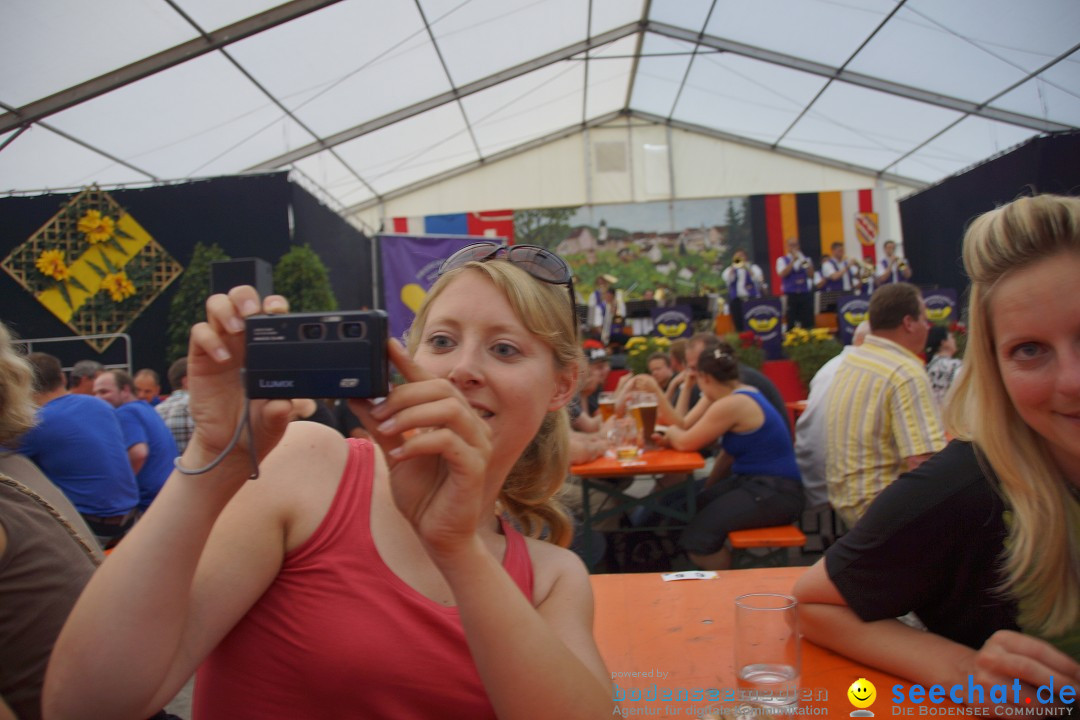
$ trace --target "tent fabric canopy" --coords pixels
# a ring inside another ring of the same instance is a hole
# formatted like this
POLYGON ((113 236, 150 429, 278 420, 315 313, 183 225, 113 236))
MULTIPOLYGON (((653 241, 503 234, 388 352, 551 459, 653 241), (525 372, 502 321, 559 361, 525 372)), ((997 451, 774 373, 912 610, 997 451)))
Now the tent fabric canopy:
POLYGON ((92 4, 73 0, 7 0, 0 37, 0 193, 146 183, 285 169, 302 176, 331 205, 348 216, 428 180, 623 116, 667 124, 920 186, 929 184, 1042 133, 1080 128, 1080 4, 1072 0, 597 0, 295 0, 281 4, 262 0, 117 0, 92 4))

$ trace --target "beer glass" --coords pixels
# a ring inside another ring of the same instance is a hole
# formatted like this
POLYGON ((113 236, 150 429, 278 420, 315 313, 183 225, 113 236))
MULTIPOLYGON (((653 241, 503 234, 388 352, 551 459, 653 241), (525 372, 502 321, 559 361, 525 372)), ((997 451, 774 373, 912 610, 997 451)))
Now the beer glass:
POLYGON ((608 435, 612 451, 616 459, 621 462, 627 462, 636 460, 639 448, 637 443, 638 431, 635 421, 627 417, 616 418, 612 425, 608 435))
POLYGON ((655 430, 658 408, 658 399, 655 393, 648 392, 633 392, 630 397, 629 409, 637 424, 643 438, 643 448, 656 448, 651 439, 655 430))
POLYGON ((606 421, 611 418, 615 411, 615 392, 604 391, 599 394, 598 403, 598 408, 601 415, 602 421, 606 421))

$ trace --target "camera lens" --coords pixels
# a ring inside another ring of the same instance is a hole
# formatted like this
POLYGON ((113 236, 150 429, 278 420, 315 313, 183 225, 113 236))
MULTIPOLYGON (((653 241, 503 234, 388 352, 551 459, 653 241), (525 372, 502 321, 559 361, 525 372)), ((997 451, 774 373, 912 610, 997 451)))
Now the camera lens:
POLYGON ((362 323, 354 322, 350 322, 342 324, 341 333, 342 337, 354 339, 364 337, 364 327, 362 323))
POLYGON ((320 324, 305 324, 300 327, 301 337, 306 340, 319 340, 323 338, 325 333, 324 325, 320 324))

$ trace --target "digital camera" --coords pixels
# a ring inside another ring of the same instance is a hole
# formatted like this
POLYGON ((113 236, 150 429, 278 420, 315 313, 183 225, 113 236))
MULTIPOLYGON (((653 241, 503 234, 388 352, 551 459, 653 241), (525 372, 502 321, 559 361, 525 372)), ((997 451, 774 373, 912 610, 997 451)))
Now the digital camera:
POLYGON ((388 326, 386 312, 377 310, 252 316, 246 319, 246 385, 248 398, 366 398, 381 397, 387 395, 389 378, 386 349, 388 326))

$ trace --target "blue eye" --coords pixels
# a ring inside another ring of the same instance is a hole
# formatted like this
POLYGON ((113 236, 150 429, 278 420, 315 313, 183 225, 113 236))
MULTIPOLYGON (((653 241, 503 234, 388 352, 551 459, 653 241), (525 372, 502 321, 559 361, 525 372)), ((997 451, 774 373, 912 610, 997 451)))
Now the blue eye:
POLYGON ((430 347, 437 350, 440 349, 446 349, 452 347, 453 343, 448 336, 439 334, 440 335, 434 335, 428 338, 427 343, 430 347))
POLYGON ((511 345, 506 343, 498 343, 493 346, 493 352, 497 355, 503 357, 511 357, 520 353, 518 349, 511 345))
POLYGON ((1014 359, 1021 361, 1034 359, 1040 356, 1044 352, 1044 348, 1040 344, 1032 342, 1026 342, 1013 347, 1009 355, 1014 359))

